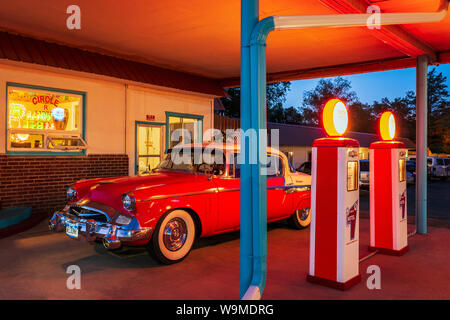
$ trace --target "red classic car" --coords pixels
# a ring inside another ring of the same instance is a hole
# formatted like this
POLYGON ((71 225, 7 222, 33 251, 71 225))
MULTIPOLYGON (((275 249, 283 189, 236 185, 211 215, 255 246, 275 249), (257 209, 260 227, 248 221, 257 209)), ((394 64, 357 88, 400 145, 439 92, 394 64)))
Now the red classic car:
MULTIPOLYGON (((68 236, 78 239, 82 234, 89 242, 102 241, 104 246, 111 250, 126 246, 146 246, 150 254, 163 263, 168 264, 180 261, 188 255, 196 238, 205 237, 240 229, 240 155, 239 148, 230 144, 210 145, 202 144, 194 145, 176 147, 171 150, 152 173, 139 176, 80 180, 67 189, 68 203, 63 210, 55 212, 49 223, 50 229, 59 232, 65 231, 68 236)), ((267 148, 271 160, 267 168, 267 221, 271 222, 287 218, 298 229, 307 227, 310 222, 310 189, 311 179, 309 175, 297 172, 292 168, 284 154, 275 149, 267 148)))

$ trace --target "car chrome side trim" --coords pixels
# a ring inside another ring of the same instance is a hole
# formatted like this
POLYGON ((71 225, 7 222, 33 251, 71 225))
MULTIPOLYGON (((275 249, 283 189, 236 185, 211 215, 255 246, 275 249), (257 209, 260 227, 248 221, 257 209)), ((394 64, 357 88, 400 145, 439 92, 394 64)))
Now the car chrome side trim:
MULTIPOLYGON (((141 200, 136 200, 139 202, 147 202, 151 201, 171 198, 180 197, 193 196, 205 194, 214 193, 233 192, 240 191, 240 188, 227 189, 217 188, 206 191, 190 193, 186 193, 171 195, 161 195, 153 196, 147 199, 141 200)), ((288 193, 300 192, 309 191, 312 185, 288 185, 286 186, 277 186, 267 187, 268 190, 284 190, 288 193)))
POLYGON ((220 191, 216 188, 213 188, 206 191, 197 192, 189 193, 185 193, 169 195, 159 195, 153 196, 147 199, 139 200, 136 201, 140 202, 145 202, 157 200, 172 198, 179 197, 193 196, 198 195, 214 193, 218 193, 220 191))

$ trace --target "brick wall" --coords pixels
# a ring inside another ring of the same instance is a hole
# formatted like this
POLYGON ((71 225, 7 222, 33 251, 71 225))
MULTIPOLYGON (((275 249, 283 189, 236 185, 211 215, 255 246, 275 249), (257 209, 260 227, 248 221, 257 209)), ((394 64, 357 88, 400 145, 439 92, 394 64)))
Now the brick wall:
POLYGON ((0 204, 2 208, 25 206, 29 206, 33 207, 33 213, 50 215, 54 210, 60 208, 66 204, 66 196, 65 187, 78 180, 87 178, 108 177, 128 175, 128 155, 96 155, 64 157, 53 157, 35 156, 25 157, 0 155, 0 204))

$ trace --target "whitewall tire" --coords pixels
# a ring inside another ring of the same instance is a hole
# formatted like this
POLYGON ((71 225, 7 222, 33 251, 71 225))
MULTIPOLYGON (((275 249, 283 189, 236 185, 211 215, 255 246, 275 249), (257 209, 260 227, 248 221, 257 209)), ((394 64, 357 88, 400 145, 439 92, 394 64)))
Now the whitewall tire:
POLYGON ((311 209, 309 208, 303 208, 296 210, 293 215, 289 218, 289 221, 292 226, 297 229, 303 229, 309 226, 311 221, 311 209))
POLYGON ((162 216, 157 224, 151 240, 147 246, 150 255, 165 264, 170 264, 178 262, 184 259, 189 253, 192 248, 196 234, 196 227, 192 216, 187 212, 183 210, 175 210, 166 213, 162 216))

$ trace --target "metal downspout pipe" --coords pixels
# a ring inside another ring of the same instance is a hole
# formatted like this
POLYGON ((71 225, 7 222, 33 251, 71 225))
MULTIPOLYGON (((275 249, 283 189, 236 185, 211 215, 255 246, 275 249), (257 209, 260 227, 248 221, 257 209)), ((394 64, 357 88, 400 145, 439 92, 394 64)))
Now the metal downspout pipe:
MULTIPOLYGON (((258 21, 259 10, 258 5, 259 0, 241 0, 241 126, 243 131, 250 129, 256 130, 256 142, 249 139, 251 143, 245 143, 245 135, 241 135, 241 155, 243 150, 245 155, 251 158, 250 151, 256 151, 257 164, 251 164, 245 159, 241 159, 241 227, 240 254, 241 262, 240 297, 245 300, 252 299, 260 299, 264 289, 266 280, 267 238, 266 177, 260 174, 261 164, 260 158, 266 154, 267 134, 260 135, 260 129, 266 129, 266 40, 269 33, 274 30, 311 28, 316 27, 345 27, 368 26, 374 14, 305 15, 283 16, 272 16, 258 21)), ((385 25, 436 22, 441 20, 446 16, 448 8, 448 0, 441 0, 438 12, 416 13, 385 13, 379 14, 379 25, 385 25)))
POLYGON ((416 80, 416 178, 416 218, 415 216, 417 233, 422 234, 427 234, 427 124, 428 108, 427 85, 428 57, 425 55, 417 57, 416 80))
MULTIPOLYGON (((265 212, 264 208, 254 207, 253 200, 255 194, 261 198, 265 198, 265 195, 260 195, 258 189, 259 187, 258 182, 253 180, 254 170, 251 168, 256 165, 250 165, 246 159, 241 159, 240 195, 240 201, 241 205, 240 212, 240 299, 247 299, 245 295, 249 288, 251 283, 255 282, 252 278, 261 276, 255 276, 255 270, 260 269, 254 263, 254 256, 253 225, 258 225, 252 221, 255 213, 260 211, 265 212)), ((251 100, 251 80, 250 40, 252 31, 259 19, 259 0, 242 0, 241 3, 241 103, 241 129, 245 132, 252 128, 258 129, 262 124, 253 121, 258 119, 257 114, 261 108, 252 109, 251 100)), ((245 143, 245 136, 241 134, 241 153, 250 157, 250 150, 249 143, 245 143)), ((253 295, 257 296, 259 292, 254 292, 253 295)))

